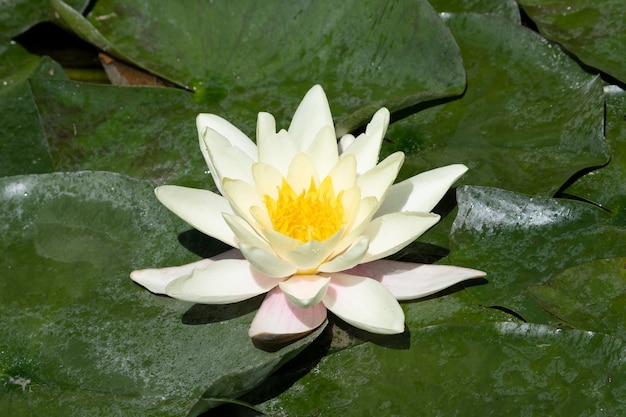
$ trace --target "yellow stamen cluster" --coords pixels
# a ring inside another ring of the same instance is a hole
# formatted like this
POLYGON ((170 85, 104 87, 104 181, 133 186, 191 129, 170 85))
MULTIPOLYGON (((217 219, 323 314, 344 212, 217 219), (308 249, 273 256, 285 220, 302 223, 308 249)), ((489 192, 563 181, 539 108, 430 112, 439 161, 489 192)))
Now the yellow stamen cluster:
POLYGON ((336 196, 331 177, 326 177, 317 188, 313 177, 308 190, 303 190, 300 194, 296 193, 284 178, 278 189, 278 195, 276 201, 268 195, 264 195, 264 200, 270 219, 275 230, 285 235, 303 242, 307 242, 313 240, 322 241, 332 236, 341 228, 344 220, 344 207, 342 202, 343 190, 336 196))

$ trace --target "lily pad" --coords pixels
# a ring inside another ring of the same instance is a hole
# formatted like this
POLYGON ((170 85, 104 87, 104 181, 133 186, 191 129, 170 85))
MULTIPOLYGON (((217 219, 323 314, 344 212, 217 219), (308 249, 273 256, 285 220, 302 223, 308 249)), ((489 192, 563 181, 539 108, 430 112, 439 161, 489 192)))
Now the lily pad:
POLYGON ((450 259, 453 264, 481 269, 487 272, 488 284, 467 288, 484 305, 503 307, 519 314, 526 320, 536 322, 551 321, 545 312, 529 295, 529 288, 543 284, 556 274, 573 266, 598 259, 621 256, 626 252, 626 230, 607 212, 592 205, 577 201, 533 197, 493 188, 464 186, 457 190, 458 202, 458 214, 452 226, 450 259))
POLYGON ((561 44, 584 63, 616 78, 622 82, 626 82, 626 56, 623 52, 626 47, 626 3, 621 0, 579 0, 564 2, 560 0, 519 0, 520 4, 536 25, 542 35, 561 44))
POLYGON ((579 178, 562 192, 566 195, 573 196, 590 201, 625 218, 626 214, 626 92, 617 86, 609 86, 605 88, 606 100, 606 116, 605 133, 606 139, 611 149, 611 159, 607 166, 594 170, 579 178))
POLYGON ((606 333, 626 339, 626 258, 613 258, 593 261, 564 270, 553 277, 544 284, 530 289, 531 294, 538 299, 542 306, 563 321, 576 328, 585 329, 606 333))
POLYGON ((454 13, 469 12, 487 14, 495 14, 504 17, 517 24, 521 24, 521 18, 518 3, 514 0, 429 0, 432 6, 440 13, 454 13))
POLYGON ((53 168, 43 130, 39 121, 32 93, 28 84, 28 78, 34 78, 61 79, 65 78, 62 68, 49 58, 40 58, 29 53, 13 41, 0 44, 0 123, 3 132, 0 136, 0 176, 34 173, 51 172, 53 168))
MULTIPOLYGON (((274 353, 263 352, 253 346, 247 335, 252 313, 261 301, 256 299, 226 308, 203 308, 201 318, 193 304, 151 294, 130 280, 128 272, 141 267, 175 265, 198 258, 178 243, 177 235, 189 228, 158 204, 149 184, 111 173, 81 172, 8 177, 0 180, 1 246, 3 256, 0 262, 0 334, 0 414, 13 416, 40 415, 52 416, 85 415, 95 416, 132 415, 171 416, 204 411, 194 407, 202 396, 236 397, 251 389, 305 346, 316 334, 274 353)), ((201 241, 208 255, 223 250, 223 245, 208 239, 201 241)), ((193 242, 183 234, 180 239, 191 247, 193 242)))
MULTIPOLYGON (((38 23, 52 19, 53 11, 49 0, 12 0, 10 1, 3 1, 0 5, 0 33, 2 37, 8 38, 12 38, 22 33, 31 27, 38 23)), ((68 0, 67 3, 76 10, 83 11, 89 3, 89 0, 68 0)))
POLYGON ((59 0, 52 0, 61 19, 77 33, 104 49, 176 84, 195 91, 196 100, 220 104, 226 110, 220 113, 231 120, 230 108, 251 105, 249 118, 252 122, 259 109, 275 111, 282 117, 291 112, 306 90, 314 83, 322 84, 333 101, 334 114, 344 116, 338 127, 339 135, 360 126, 382 105, 394 111, 426 100, 460 94, 465 86, 464 72, 456 44, 449 31, 427 1, 370 1, 366 8, 358 1, 333 2, 329 0, 310 2, 267 1, 260 4, 243 0, 208 3, 204 1, 155 3, 147 0, 99 0, 85 20, 59 0))
POLYGON ((451 14, 447 22, 460 47, 467 72, 468 88, 462 97, 421 111, 391 125, 387 137, 391 139, 385 148, 388 152, 403 150, 408 156, 400 176, 406 177, 433 167, 455 163, 465 163, 470 169, 460 183, 490 186, 536 195, 552 195, 573 175, 582 169, 608 162, 608 149, 603 137, 604 98, 601 80, 584 72, 577 63, 555 46, 531 31, 499 16, 474 14, 451 14))
POLYGON ((263 403, 260 407, 269 415, 282 415, 403 416, 421 414, 455 416, 496 415, 622 415, 626 410, 626 402, 623 395, 626 385, 623 369, 626 344, 623 340, 605 335, 573 330, 563 331, 540 325, 504 323, 476 326, 435 326, 412 332, 410 349, 397 350, 366 344, 324 358, 304 377, 277 397, 263 403))

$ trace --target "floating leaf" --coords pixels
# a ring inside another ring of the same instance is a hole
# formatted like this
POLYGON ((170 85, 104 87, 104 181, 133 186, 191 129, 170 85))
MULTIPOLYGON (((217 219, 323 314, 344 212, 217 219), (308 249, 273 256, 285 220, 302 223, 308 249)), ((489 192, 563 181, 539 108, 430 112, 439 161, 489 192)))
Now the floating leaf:
MULTIPOLYGON (((234 398, 253 388, 312 339, 314 335, 272 354, 254 347, 247 335, 252 312, 261 301, 256 299, 226 308, 218 306, 199 309, 193 304, 151 294, 130 280, 128 272, 139 267, 179 264, 196 258, 178 243, 176 235, 188 228, 157 203, 149 184, 111 173, 83 172, 9 177, 0 180, 0 231, 2 235, 0 269, 0 374, 0 414, 9 416, 32 415, 60 416, 77 415, 103 416, 120 415, 174 416, 187 414, 203 394, 234 398)), ((198 242, 208 254, 220 252, 225 246, 208 239, 198 242)), ((189 246, 194 243, 184 233, 179 238, 189 246)))

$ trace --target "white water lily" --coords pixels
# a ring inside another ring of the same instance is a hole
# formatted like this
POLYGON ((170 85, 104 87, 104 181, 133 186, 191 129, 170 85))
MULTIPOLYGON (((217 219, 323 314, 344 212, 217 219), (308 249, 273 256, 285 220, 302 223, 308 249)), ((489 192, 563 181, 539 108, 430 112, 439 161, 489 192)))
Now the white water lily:
POLYGON ((357 137, 346 135, 337 143, 330 109, 323 88, 314 85, 298 106, 288 130, 276 131, 275 120, 270 113, 259 113, 256 144, 229 122, 213 114, 201 114, 196 118, 201 150, 220 194, 209 191, 170 185, 160 186, 155 191, 158 198, 169 209, 200 231, 236 248, 217 257, 178 267, 133 271, 131 278, 151 291, 198 303, 220 304, 237 302, 268 292, 248 332, 252 338, 273 339, 307 333, 325 322, 327 309, 348 323, 366 331, 383 334, 395 334, 404 332, 404 315, 398 301, 418 298, 434 293, 466 279, 485 276, 481 271, 451 266, 414 264, 380 259, 405 247, 437 222, 440 216, 430 212, 449 188, 468 169, 462 164, 450 165, 422 173, 397 184, 393 184, 404 159, 403 152, 397 152, 378 162, 382 140, 389 122, 389 111, 383 107, 374 115, 365 132, 357 137))

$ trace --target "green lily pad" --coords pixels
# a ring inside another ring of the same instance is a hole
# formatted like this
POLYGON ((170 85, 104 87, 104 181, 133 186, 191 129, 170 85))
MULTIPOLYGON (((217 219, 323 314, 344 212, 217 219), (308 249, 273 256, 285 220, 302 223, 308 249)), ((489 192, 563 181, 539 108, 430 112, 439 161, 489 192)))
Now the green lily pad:
POLYGON ((454 13, 469 12, 487 14, 495 14, 504 17, 517 24, 521 24, 521 18, 518 3, 513 0, 429 0, 432 6, 440 13, 454 13))
MULTIPOLYGON (((53 9, 50 5, 50 0, 11 0, 9 1, 3 1, 0 5, 0 31, 1 37, 10 38, 17 36, 36 24, 45 21, 53 19, 53 9)), ((67 3, 76 10, 83 11, 89 3, 89 0, 68 0, 67 3)))
POLYGON ((493 188, 465 186, 457 190, 458 204, 458 214, 452 227, 450 260, 453 264, 480 269, 487 272, 488 284, 471 287, 467 290, 485 305, 504 307, 519 314, 528 321, 539 322, 551 320, 529 295, 529 288, 543 284, 556 274, 573 266, 598 259, 621 256, 626 252, 626 228, 621 226, 606 212, 592 205, 576 201, 533 197, 493 188))
POLYGON ((578 179, 562 192, 566 195, 575 196, 590 201, 623 217, 626 216, 626 92, 616 86, 610 86, 605 88, 606 96, 606 116, 605 133, 606 139, 611 149, 611 159, 607 166, 590 172, 578 179))
POLYGON ((434 326, 411 333, 410 349, 397 350, 366 344, 323 358, 310 372, 277 397, 259 405, 269 415, 312 415, 375 416, 441 415, 450 416, 501 415, 622 415, 626 410, 626 402, 623 395, 626 385, 623 367, 626 344, 623 340, 605 335, 573 330, 567 331, 531 324, 499 323, 477 326, 434 326))
POLYGON ((593 261, 564 270, 553 277, 544 284, 530 289, 531 294, 538 299, 542 306, 563 321, 576 328, 585 329, 606 333, 626 339, 626 258, 613 258, 593 261))
MULTIPOLYGON (((202 308, 201 315, 193 304, 155 295, 132 282, 128 276, 132 269, 179 264, 199 258, 180 245, 176 235, 189 228, 157 203, 149 184, 111 173, 81 172, 8 177, 0 180, 1 233, 0 298, 0 414, 15 416, 37 415, 56 416, 80 415, 101 416, 121 415, 154 416, 185 415, 193 409, 195 415, 204 408, 193 408, 202 396, 234 398, 253 388, 284 362, 300 351, 316 334, 274 353, 265 352, 254 347, 247 335, 247 328, 259 298, 227 307, 202 308)), ((224 245, 208 239, 199 241, 184 233, 178 238, 189 247, 200 244, 208 256, 224 250, 224 245)))
POLYGON ((448 30, 427 1, 397 1, 393 4, 380 0, 372 1, 365 7, 358 1, 333 2, 329 0, 310 2, 265 1, 261 4, 243 0, 209 3, 204 1, 155 3, 147 0, 99 0, 86 20, 58 0, 52 0, 61 19, 84 39, 176 84, 196 92, 196 100, 221 103, 222 108, 243 107, 252 103, 251 122, 260 109, 273 111, 284 117, 312 84, 321 83, 332 98, 335 114, 345 116, 338 126, 339 135, 360 126, 382 105, 393 111, 427 100, 462 93, 465 83, 464 72, 456 44, 448 30))
POLYGON ((400 175, 404 177, 438 166, 455 163, 465 163, 470 169, 460 183, 491 186, 531 194, 552 195, 573 175, 582 169, 608 162, 608 149, 603 137, 604 97, 601 80, 584 72, 577 64, 557 47, 526 28, 494 15, 451 14, 447 22, 460 47, 467 72, 468 88, 462 97, 419 112, 393 124, 387 133, 386 152, 401 150, 407 154, 407 160, 400 175))
POLYGON ((53 168, 43 130, 39 121, 37 111, 28 82, 28 78, 65 79, 62 68, 49 58, 40 58, 27 52, 20 46, 12 41, 0 45, 0 123, 3 132, 0 136, 0 176, 5 176, 21 174, 51 172, 53 168))
POLYGON ((621 0, 577 0, 564 2, 560 0, 519 0, 520 5, 535 23, 542 35, 561 44, 584 63, 608 74, 626 83, 626 56, 623 52, 626 48, 626 3, 621 0))

